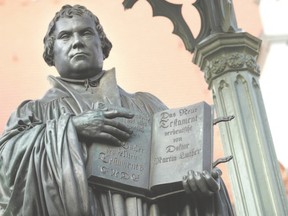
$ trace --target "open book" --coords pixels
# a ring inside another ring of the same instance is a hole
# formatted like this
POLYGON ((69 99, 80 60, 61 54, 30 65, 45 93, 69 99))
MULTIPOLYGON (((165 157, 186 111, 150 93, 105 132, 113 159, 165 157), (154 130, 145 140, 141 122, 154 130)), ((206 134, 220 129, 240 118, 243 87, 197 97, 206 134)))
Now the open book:
POLYGON ((136 112, 133 119, 121 119, 121 121, 133 130, 133 134, 123 147, 119 147, 98 143, 94 143, 89 147, 88 154, 87 174, 89 184, 95 185, 99 188, 108 188, 116 191, 145 197, 149 199, 154 199, 183 191, 182 180, 189 170, 199 171, 206 170, 210 171, 212 164, 213 126, 213 108, 205 102, 201 102, 196 104, 180 108, 167 110, 154 114, 153 118, 136 112))

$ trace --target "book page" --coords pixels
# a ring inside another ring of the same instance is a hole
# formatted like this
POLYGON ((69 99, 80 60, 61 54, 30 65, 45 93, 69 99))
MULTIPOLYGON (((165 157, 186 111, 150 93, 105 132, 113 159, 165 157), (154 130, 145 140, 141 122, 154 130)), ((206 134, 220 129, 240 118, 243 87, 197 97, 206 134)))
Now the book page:
POLYGON ((211 169, 212 157, 212 124, 213 120, 211 114, 211 107, 204 102, 193 105, 177 109, 171 109, 155 114, 153 122, 151 163, 151 173, 150 182, 151 186, 159 185, 163 185, 176 182, 182 182, 183 175, 187 175, 188 170, 201 171, 204 169, 209 170, 211 169))
POLYGON ((121 147, 112 146, 108 144, 94 143, 89 147, 88 157, 87 174, 89 183, 99 185, 121 191, 130 190, 136 187, 135 192, 139 188, 143 188, 148 189, 149 181, 150 164, 151 122, 151 118, 140 113, 133 113, 136 115, 131 119, 121 118, 119 121, 134 131, 133 133, 127 142, 121 147))

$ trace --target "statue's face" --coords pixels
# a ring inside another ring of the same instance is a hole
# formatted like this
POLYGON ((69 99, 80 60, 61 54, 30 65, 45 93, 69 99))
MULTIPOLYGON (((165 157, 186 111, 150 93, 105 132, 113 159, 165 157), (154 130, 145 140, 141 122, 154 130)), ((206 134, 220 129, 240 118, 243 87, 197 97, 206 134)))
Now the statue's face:
POLYGON ((55 38, 54 47, 54 60, 55 66, 61 77, 79 79, 83 79, 91 77, 95 75, 101 71, 103 66, 103 54, 100 39, 98 34, 96 28, 94 21, 88 15, 80 16, 75 15, 71 18, 60 18, 56 23, 56 27, 54 33, 55 38))

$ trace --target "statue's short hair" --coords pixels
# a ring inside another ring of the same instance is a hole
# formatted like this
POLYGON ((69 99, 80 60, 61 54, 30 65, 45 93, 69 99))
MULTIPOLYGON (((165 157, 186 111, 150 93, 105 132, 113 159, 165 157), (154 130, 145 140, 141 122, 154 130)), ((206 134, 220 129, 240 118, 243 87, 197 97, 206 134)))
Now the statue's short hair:
POLYGON ((48 29, 43 41, 44 43, 44 50, 43 57, 46 63, 50 66, 54 66, 54 55, 53 48, 55 39, 55 35, 54 34, 56 22, 61 18, 71 18, 75 15, 80 16, 86 15, 90 16, 95 23, 96 27, 96 29, 100 38, 104 58, 108 58, 111 48, 112 48, 112 44, 106 36, 100 23, 98 17, 93 14, 93 13, 83 6, 79 5, 73 5, 75 6, 68 5, 64 5, 61 9, 61 10, 56 13, 55 16, 50 23, 48 27, 48 29))

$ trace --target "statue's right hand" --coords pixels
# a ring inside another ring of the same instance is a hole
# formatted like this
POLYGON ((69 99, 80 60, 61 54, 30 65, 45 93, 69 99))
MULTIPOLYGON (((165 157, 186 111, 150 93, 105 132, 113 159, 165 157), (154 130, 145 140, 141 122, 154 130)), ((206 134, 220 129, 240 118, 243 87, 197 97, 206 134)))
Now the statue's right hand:
POLYGON ((127 111, 121 110, 111 109, 113 110, 90 110, 82 113, 76 116, 72 116, 72 120, 75 127, 78 135, 80 139, 95 140, 101 140, 113 145, 119 146, 123 145, 123 141, 126 141, 131 135, 133 131, 115 119, 119 117, 126 118, 132 118, 135 116, 127 111))

